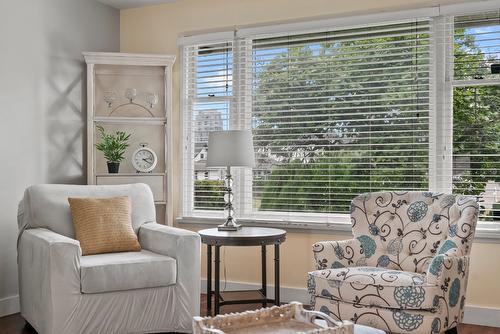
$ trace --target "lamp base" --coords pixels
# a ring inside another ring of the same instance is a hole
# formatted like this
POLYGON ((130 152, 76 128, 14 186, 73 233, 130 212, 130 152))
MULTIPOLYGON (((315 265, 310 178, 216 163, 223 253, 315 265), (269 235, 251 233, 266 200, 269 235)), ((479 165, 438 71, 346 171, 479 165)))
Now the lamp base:
POLYGON ((241 229, 241 225, 237 224, 232 225, 228 225, 222 224, 223 225, 218 225, 218 231, 239 231, 237 230, 241 229))
POLYGON ((241 227, 241 225, 240 224, 236 224, 236 220, 234 218, 230 217, 228 217, 225 223, 220 225, 218 225, 218 231, 236 231, 240 229, 241 227))

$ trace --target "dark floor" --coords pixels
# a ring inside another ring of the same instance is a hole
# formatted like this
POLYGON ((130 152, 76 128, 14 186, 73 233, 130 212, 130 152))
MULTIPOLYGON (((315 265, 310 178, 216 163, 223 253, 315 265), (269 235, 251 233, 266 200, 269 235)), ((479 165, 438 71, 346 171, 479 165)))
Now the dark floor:
MULTIPOLYGON (((12 315, 0 318, 0 334, 36 334, 36 331, 29 327, 24 320, 19 314, 12 315)), ((460 325, 459 330, 459 334, 500 334, 500 328, 471 325, 460 325)), ((225 313, 234 312, 238 312, 260 308, 260 303, 255 305, 232 305, 223 307, 221 311, 225 313)), ((202 315, 206 315, 206 295, 201 295, 201 309, 202 315)))

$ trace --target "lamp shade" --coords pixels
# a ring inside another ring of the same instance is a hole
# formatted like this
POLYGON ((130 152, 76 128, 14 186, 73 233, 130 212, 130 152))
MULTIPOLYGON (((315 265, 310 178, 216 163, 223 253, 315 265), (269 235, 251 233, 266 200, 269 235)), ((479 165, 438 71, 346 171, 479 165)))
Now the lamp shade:
POLYGON ((214 131, 209 133, 208 144, 207 167, 254 167, 255 163, 253 141, 251 131, 247 130, 232 130, 228 131, 214 131))

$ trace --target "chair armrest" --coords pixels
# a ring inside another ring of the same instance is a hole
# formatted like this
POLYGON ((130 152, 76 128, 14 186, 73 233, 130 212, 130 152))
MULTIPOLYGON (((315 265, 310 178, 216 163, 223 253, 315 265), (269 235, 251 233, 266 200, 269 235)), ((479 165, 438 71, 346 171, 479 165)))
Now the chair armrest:
POLYGON ((365 253, 359 240, 357 239, 347 239, 349 240, 335 241, 328 241, 318 242, 312 246, 317 270, 344 267, 365 265, 366 260, 365 253))
POLYGON ((190 296, 179 300, 179 303, 189 303, 178 307, 190 310, 192 315, 199 315, 201 282, 201 268, 200 264, 201 250, 201 243, 199 234, 194 232, 155 223, 147 223, 142 225, 139 230, 139 242, 143 248, 153 252, 175 258, 177 263, 177 279, 176 283, 179 290, 179 295, 190 296))
POLYGON ((187 230, 154 223, 147 223, 142 225, 141 226, 139 232, 139 240, 141 247, 156 253, 169 256, 178 259, 186 259, 197 260, 199 263, 201 248, 200 244, 201 242, 198 233, 187 230))
POLYGON ((439 254, 433 258, 428 267, 426 275, 427 279, 427 283, 432 284, 439 285, 448 284, 456 278, 462 279, 466 279, 468 274, 469 260, 469 256, 460 256, 445 254, 439 254))
POLYGON ((79 241, 70 238, 43 228, 26 229, 21 235, 18 250, 18 258, 20 269, 27 269, 31 271, 37 268, 43 269, 43 275, 47 275, 50 281, 40 281, 50 283, 51 286, 45 288, 53 288, 57 289, 67 287, 74 291, 80 292, 80 258, 82 254, 79 241), (68 284, 73 284, 73 286, 68 286, 68 284))
MULTIPOLYGON (((64 236, 43 228, 25 229, 19 238, 18 249, 18 263, 20 290, 21 311, 23 315, 41 314, 40 319, 51 319, 64 313, 68 308, 67 301, 69 296, 79 295, 81 293, 80 286, 80 265, 81 249, 78 241, 64 236)), ((36 319, 28 319, 29 322, 36 319)))

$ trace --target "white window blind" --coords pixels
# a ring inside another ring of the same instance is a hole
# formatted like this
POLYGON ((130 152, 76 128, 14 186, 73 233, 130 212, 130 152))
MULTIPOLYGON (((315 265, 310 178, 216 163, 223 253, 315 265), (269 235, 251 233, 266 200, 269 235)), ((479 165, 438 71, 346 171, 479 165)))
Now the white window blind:
POLYGON ((253 209, 259 211, 335 213, 348 213, 350 201, 360 193, 384 190, 409 190, 428 189, 429 131, 429 106, 430 20, 422 19, 340 30, 253 39, 251 64, 252 72, 252 120, 255 146, 258 160, 253 179, 253 209))
POLYGON ((409 20, 345 29, 334 29, 318 32, 242 38, 235 41, 234 48, 231 41, 184 47, 187 115, 184 128, 190 137, 185 146, 192 151, 187 156, 185 173, 194 181, 185 183, 185 211, 222 210, 222 171, 209 171, 210 177, 200 180, 200 175, 208 170, 199 154, 207 144, 207 125, 202 122, 210 114, 214 119, 212 126, 223 129, 249 127, 253 129, 257 160, 252 176, 241 178, 238 213, 255 216, 262 212, 313 213, 348 213, 350 200, 359 193, 383 190, 412 190, 428 188, 429 141, 430 19, 409 20))
POLYGON ((184 178, 189 181, 184 183, 183 189, 185 209, 190 212, 194 210, 207 211, 218 211, 223 210, 224 202, 223 198, 224 186, 223 179, 225 175, 224 169, 206 168, 206 163, 208 151, 208 135, 210 131, 226 130, 230 127, 233 90, 233 41, 225 41, 211 44, 186 47, 183 54, 185 91, 184 104, 187 111, 183 113, 185 134, 184 143, 184 178))
POLYGON ((495 66, 500 66, 500 10, 471 15, 457 16, 454 19, 454 47, 453 62, 454 66, 453 97, 453 192, 463 194, 477 195, 481 206, 480 217, 481 221, 499 221, 500 215, 500 74, 495 74, 495 66))
POLYGON ((257 163, 253 171, 233 169, 236 212, 240 219, 312 222, 348 222, 349 202, 360 193, 388 190, 430 190, 476 195, 481 203, 481 221, 496 222, 500 214, 499 201, 500 122, 498 108, 500 104, 500 76, 495 69, 500 62, 500 33, 499 10, 476 14, 400 20, 360 26, 320 28, 308 31, 287 31, 283 29, 247 29, 240 34, 219 34, 205 44, 192 36, 193 43, 183 45, 183 129, 184 133, 183 176, 183 216, 188 217, 223 217, 223 169, 206 168, 208 133, 213 130, 252 129, 257 163))

